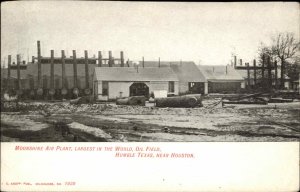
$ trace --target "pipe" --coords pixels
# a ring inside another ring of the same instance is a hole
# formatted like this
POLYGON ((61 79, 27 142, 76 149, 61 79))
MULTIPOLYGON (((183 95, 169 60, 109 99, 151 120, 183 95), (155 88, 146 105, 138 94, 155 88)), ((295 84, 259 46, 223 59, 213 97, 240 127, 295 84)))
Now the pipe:
POLYGON ((10 89, 11 87, 11 82, 10 84, 11 80, 11 55, 8 55, 8 66, 7 81, 7 89, 10 89))
POLYGON ((109 62, 108 60, 109 67, 112 67, 112 53, 113 52, 109 51, 109 62))
POLYGON ((254 70, 254 85, 258 84, 257 83, 257 76, 256 65, 256 61, 254 58, 253 62, 254 70))
POLYGON ((102 55, 101 51, 98 51, 98 67, 102 67, 102 55))
POLYGON ((161 67, 160 56, 159 58, 159 67, 161 67))
POLYGON ((62 67, 62 88, 61 93, 62 95, 66 95, 67 93, 66 81, 67 81, 66 77, 65 66, 65 51, 63 50, 61 50, 62 67))
POLYGON ((278 78, 277 69, 278 65, 277 67, 277 62, 276 59, 274 63, 275 67, 275 87, 277 90, 278 86, 278 78))
POLYGON ((85 75, 86 89, 89 89, 89 67, 88 58, 88 54, 87 50, 84 51, 85 55, 85 75))
POLYGON ((41 88, 42 87, 42 83, 41 80, 42 82, 41 75, 41 52, 40 41, 37 41, 37 49, 38 53, 37 51, 38 57, 38 88, 41 88))
POLYGON ((250 72, 249 63, 246 63, 247 69, 247 78, 248 84, 248 88, 250 88, 250 72))
POLYGON ((50 62, 51 66, 50 73, 50 89, 54 89, 54 50, 51 50, 51 57, 50 62))
POLYGON ((21 88, 20 72, 20 56, 18 53, 17 58, 17 83, 18 81, 17 86, 17 90, 20 90, 21 88))
POLYGON ((76 54, 76 50, 73 50, 73 65, 74 79, 74 88, 77 88, 77 63, 76 54))
POLYGON ((237 62, 237 58, 238 57, 234 56, 234 68, 236 68, 237 62))
POLYGON ((265 68, 264 70, 265 64, 265 55, 263 55, 262 62, 262 70, 261 75, 262 73, 262 82, 264 85, 264 72, 265 68))
POLYGON ((271 63, 270 59, 271 59, 269 55, 267 60, 268 64, 267 62, 268 72, 268 83, 270 90, 272 87, 272 82, 271 67, 271 63))
POLYGON ((124 67, 124 55, 123 51, 120 52, 121 62, 121 67, 124 67))

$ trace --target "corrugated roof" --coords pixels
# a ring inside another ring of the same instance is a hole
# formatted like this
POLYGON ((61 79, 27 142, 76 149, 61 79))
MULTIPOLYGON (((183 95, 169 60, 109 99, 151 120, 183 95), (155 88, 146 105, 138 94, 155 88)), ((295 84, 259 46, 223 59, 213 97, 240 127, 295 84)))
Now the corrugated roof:
POLYGON ((175 73, 169 68, 157 68, 159 67, 153 68, 143 68, 139 67, 138 69, 133 67, 96 67, 95 70, 96 79, 102 81, 178 81, 178 79, 175 73))
POLYGON ((213 81, 214 80, 221 81, 219 80, 228 81, 240 81, 244 80, 237 70, 236 70, 231 66, 227 66, 227 74, 226 71, 226 66, 224 65, 215 65, 213 66, 203 65, 198 66, 198 67, 203 73, 206 79, 209 80, 213 81))

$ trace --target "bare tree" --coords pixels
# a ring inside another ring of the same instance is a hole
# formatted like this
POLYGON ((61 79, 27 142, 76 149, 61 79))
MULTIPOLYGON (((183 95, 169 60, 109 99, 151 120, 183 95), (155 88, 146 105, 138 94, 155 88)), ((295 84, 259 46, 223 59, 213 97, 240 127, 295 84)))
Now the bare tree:
POLYGON ((281 63, 281 88, 284 88, 284 83, 285 81, 284 76, 286 72, 285 71, 286 63, 287 59, 293 58, 296 54, 298 52, 299 54, 299 48, 300 44, 299 41, 296 40, 293 33, 280 33, 273 37, 272 40, 271 53, 279 59, 281 63))

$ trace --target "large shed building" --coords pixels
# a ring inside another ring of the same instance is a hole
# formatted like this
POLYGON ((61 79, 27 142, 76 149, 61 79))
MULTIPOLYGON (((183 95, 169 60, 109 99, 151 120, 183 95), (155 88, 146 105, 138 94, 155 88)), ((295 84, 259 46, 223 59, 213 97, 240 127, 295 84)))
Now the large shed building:
POLYGON ((178 95, 179 90, 178 83, 178 79, 176 75, 171 68, 164 68, 152 67, 148 68, 134 67, 111 67, 113 68, 96 67, 94 73, 93 79, 94 85, 93 89, 94 95, 97 99, 102 101, 113 100, 119 97, 138 96, 142 96, 149 97, 155 91, 165 91, 169 94, 178 95))

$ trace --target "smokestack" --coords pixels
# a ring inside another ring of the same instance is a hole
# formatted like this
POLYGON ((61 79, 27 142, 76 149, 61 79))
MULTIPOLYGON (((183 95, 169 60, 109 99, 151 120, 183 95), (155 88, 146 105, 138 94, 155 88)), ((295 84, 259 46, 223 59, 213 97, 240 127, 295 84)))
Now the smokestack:
POLYGON ((102 55, 101 51, 98 51, 98 67, 102 67, 102 55))
POLYGON ((65 51, 63 50, 61 50, 61 54, 62 64, 62 88, 63 90, 66 89, 66 80, 65 65, 65 51))
POLYGON ((212 71, 214 74, 214 67, 212 67, 212 71))
POLYGON ((21 88, 20 72, 20 56, 18 53, 17 58, 17 82, 18 82, 17 86, 17 90, 20 90, 21 88))
POLYGON ((54 89, 54 50, 51 50, 51 58, 50 63, 51 61, 50 65, 51 63, 50 76, 50 89, 54 89))
POLYGON ((249 63, 246 63, 247 69, 247 76, 248 84, 248 88, 250 88, 250 72, 249 63))
POLYGON ((234 68, 236 68, 237 62, 237 58, 238 57, 234 56, 234 68))
POLYGON ((265 55, 263 55, 262 64, 262 83, 264 83, 264 72, 265 68, 264 70, 265 64, 265 55))
POLYGON ((158 62, 159 66, 157 67, 160 67, 160 56, 159 59, 159 64, 158 62))
POLYGON ((228 73, 228 66, 226 64, 226 76, 228 73))
POLYGON ((120 52, 121 62, 121 67, 124 67, 124 56, 123 51, 120 52))
POLYGON ((38 88, 41 88, 42 87, 41 76, 41 52, 40 41, 37 41, 37 49, 38 53, 37 51, 38 57, 38 88))
MULTIPOLYGON (((278 86, 278 80, 277 67, 277 62, 275 59, 274 63, 275 73, 275 87, 277 90, 278 86)), ((299 77, 300 79, 300 76, 299 77)), ((300 90, 300 89, 299 88, 299 90, 300 90)))
POLYGON ((84 51, 85 55, 85 75, 86 89, 89 89, 89 70, 88 55, 88 51, 86 50, 84 51))
POLYGON ((73 50, 73 64, 74 78, 74 88, 77 88, 77 63, 76 54, 76 50, 73 50))
POLYGON ((112 53, 113 52, 109 51, 109 63, 108 61, 109 67, 112 67, 112 53))
POLYGON ((11 80, 11 55, 8 55, 8 66, 7 81, 7 88, 10 89, 11 89, 11 82, 10 84, 11 80))
POLYGON ((243 62, 242 64, 242 59, 240 59, 240 66, 242 66, 243 62))
POLYGON ((34 63, 34 56, 32 56, 32 63, 34 63))
POLYGON ((272 86, 272 81, 271 66, 271 59, 269 55, 267 60, 268 74, 268 84, 269 84, 268 86, 271 90, 272 86))
POLYGON ((142 59, 142 65, 144 69, 144 56, 142 59))
POLYGON ((254 83, 255 87, 257 83, 257 78, 256 74, 257 76, 256 71, 256 61, 254 58, 253 62, 254 70, 254 83))

